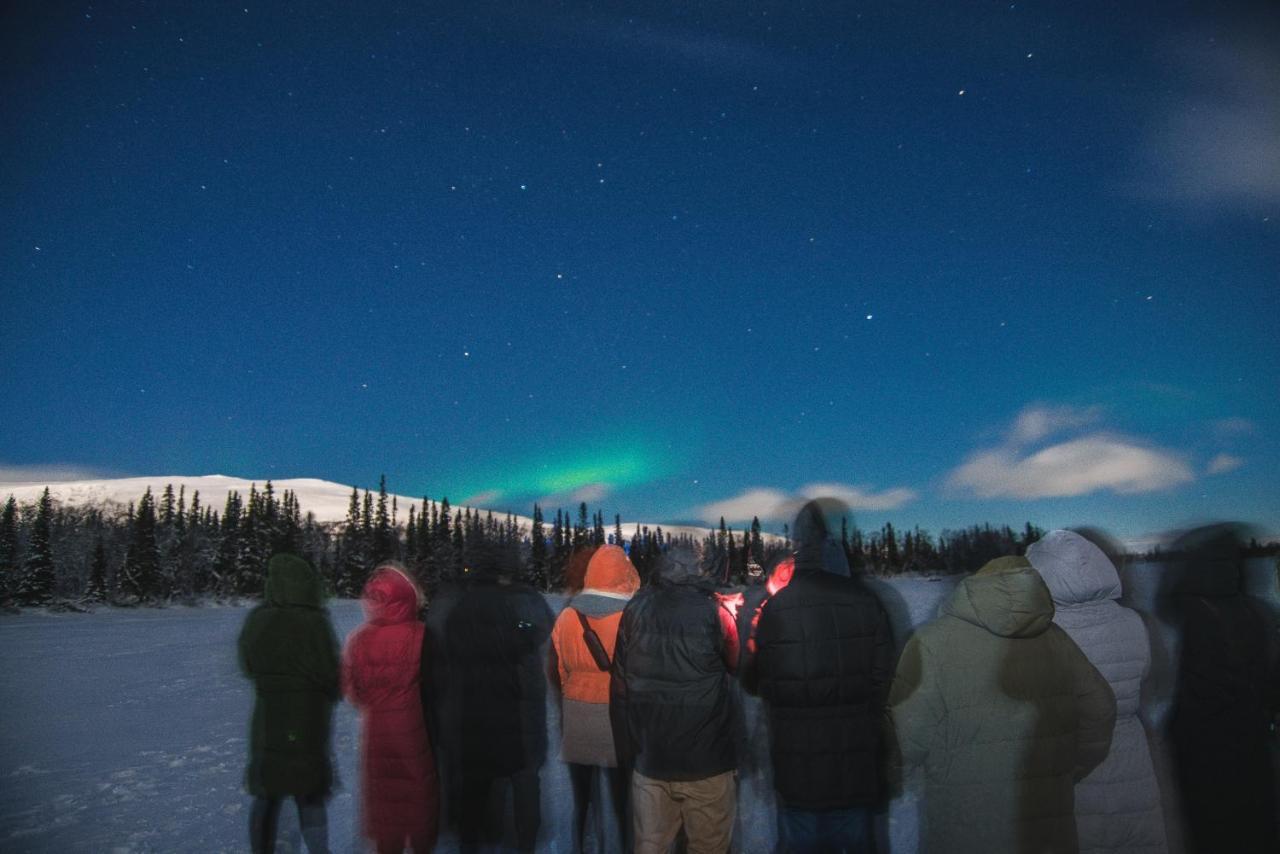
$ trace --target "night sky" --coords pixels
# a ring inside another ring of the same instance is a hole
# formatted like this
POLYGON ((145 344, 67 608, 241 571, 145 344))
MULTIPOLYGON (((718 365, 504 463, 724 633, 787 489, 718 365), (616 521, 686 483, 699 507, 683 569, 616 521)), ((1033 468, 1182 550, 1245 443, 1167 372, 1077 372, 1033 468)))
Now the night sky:
POLYGON ((1240 518, 1280 532, 1280 8, 1276 4, 1088 3, 383 3, 10 3, 3 14, 0 161, 0 481, 93 475, 225 474, 257 478, 315 477, 372 487, 384 471, 393 491, 528 513, 534 499, 565 507, 583 498, 624 520, 741 522, 794 494, 836 493, 851 503, 858 523, 955 527, 976 522, 1098 525, 1130 538, 1203 518, 1240 518))

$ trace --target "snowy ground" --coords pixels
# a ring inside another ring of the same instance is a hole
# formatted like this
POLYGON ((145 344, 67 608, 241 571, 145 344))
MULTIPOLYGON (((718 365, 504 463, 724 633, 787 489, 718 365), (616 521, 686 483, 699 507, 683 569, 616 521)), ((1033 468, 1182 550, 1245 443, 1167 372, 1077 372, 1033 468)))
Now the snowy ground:
MULTIPOLYGON (((224 852, 246 851, 248 799, 241 789, 251 692, 235 665, 235 640, 247 609, 231 607, 102 610, 92 615, 33 612, 0 618, 0 703, 5 721, 0 728, 0 851, 13 852, 224 852)), ((330 836, 335 852, 361 851, 355 832, 357 723, 353 709, 342 703, 336 713, 334 746, 341 783, 329 807, 330 836)), ((741 851, 768 851, 773 842, 772 800, 756 759, 745 763, 741 783, 738 846, 741 851)), ((952 586, 953 580, 899 579, 884 588, 890 613, 903 625, 927 621, 952 586)), ((553 758, 544 769, 542 850, 568 851, 571 798, 564 769, 553 758)), ((890 832, 895 853, 915 849, 915 815, 910 803, 894 803, 890 832)), ((360 622, 359 603, 339 600, 330 607, 341 638, 360 622)), ((286 808, 281 824, 281 852, 301 850, 294 815, 286 808)), ((1140 608, 1150 596, 1149 572, 1140 569, 1128 583, 1140 608)), ((757 705, 747 704, 747 721, 764 747, 757 705)), ((1275 583, 1267 568, 1259 568, 1259 587, 1275 583)), ((444 837, 440 850, 455 850, 452 838, 444 837)))

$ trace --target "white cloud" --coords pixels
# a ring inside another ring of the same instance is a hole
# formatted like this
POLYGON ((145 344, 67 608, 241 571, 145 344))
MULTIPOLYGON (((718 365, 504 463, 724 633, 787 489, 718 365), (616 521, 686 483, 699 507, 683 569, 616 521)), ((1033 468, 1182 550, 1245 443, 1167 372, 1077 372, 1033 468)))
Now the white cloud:
POLYGON ((1197 91, 1178 101, 1156 120, 1144 154, 1147 159, 1140 194, 1160 200, 1178 202, 1198 209, 1226 206, 1271 208, 1280 197, 1280 99, 1275 98, 1280 85, 1280 61, 1270 46, 1254 41, 1256 36, 1236 34, 1205 47, 1202 42, 1180 51, 1183 71, 1194 78, 1197 91))
POLYGON ((0 483, 49 483, 116 478, 122 475, 107 470, 70 464, 53 463, 40 465, 8 465, 0 464, 0 483))
POLYGON ((844 503, 851 511, 895 509, 914 499, 917 493, 901 486, 880 492, 869 491, 860 487, 831 483, 816 483, 803 486, 794 495, 774 488, 758 487, 748 489, 738 495, 701 506, 692 512, 696 517, 710 524, 716 524, 722 516, 728 523, 745 522, 756 516, 763 520, 787 520, 794 516, 803 501, 823 497, 833 498, 844 503))
POLYGON ((503 494, 499 489, 483 491, 465 498, 461 503, 463 506, 474 507, 483 507, 499 500, 503 494))
POLYGON ((1230 438, 1253 434, 1257 429, 1257 425, 1249 419, 1241 417, 1231 417, 1214 421, 1212 425, 1215 435, 1221 438, 1230 438))
POLYGON ((806 499, 828 497, 833 498, 848 506, 849 510, 888 510, 898 508, 914 499, 917 495, 913 490, 903 487, 892 488, 878 493, 868 491, 858 487, 826 483, 806 485, 799 490, 800 495, 806 499))
POLYGON ((1104 434, 1094 434, 1059 443, 1027 455, 1017 448, 1009 447, 984 450, 975 453, 949 475, 948 485, 967 490, 980 497, 1043 498, 1077 496, 1105 490, 1121 494, 1131 494, 1158 491, 1194 480, 1194 474, 1187 464, 1172 452, 1104 434))
POLYGON ((1220 453, 1210 460, 1206 469, 1206 473, 1210 475, 1220 474, 1232 471, 1239 468, 1244 464, 1244 460, 1239 457, 1224 453, 1220 453))
POLYGON ((1095 423, 1101 416, 1101 407, 1079 408, 1065 405, 1055 406, 1040 404, 1034 404, 1027 407, 1018 415, 1010 432, 1010 440, 1014 443, 1020 445, 1033 443, 1053 434, 1095 423))
POLYGON ((572 491, 567 498, 574 503, 585 502, 589 504, 601 501, 613 492, 612 486, 604 482, 597 482, 584 485, 572 491))

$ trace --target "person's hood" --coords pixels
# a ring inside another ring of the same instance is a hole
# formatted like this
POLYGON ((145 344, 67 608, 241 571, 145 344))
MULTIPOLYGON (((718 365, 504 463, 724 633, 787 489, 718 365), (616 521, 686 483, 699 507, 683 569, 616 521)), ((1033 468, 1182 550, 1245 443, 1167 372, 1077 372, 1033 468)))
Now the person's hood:
POLYGON ((662 584, 696 584, 709 583, 702 573, 699 554, 691 547, 683 545, 674 545, 662 554, 657 562, 654 573, 654 580, 662 584))
POLYGON ((1027 548, 1026 558, 1045 581, 1055 605, 1073 605, 1119 598, 1121 594, 1121 584, 1117 570, 1105 553, 1091 541, 1072 531, 1055 529, 1027 548))
POLYGON ((294 554, 280 553, 271 557, 268 564, 264 599, 271 604, 281 606, 291 605, 317 608, 321 607, 324 599, 323 585, 319 576, 308 561, 294 554))
POLYGON ((1241 595, 1245 589, 1242 545, 1247 541, 1247 529, 1240 525, 1229 523, 1218 523, 1191 530, 1174 541, 1170 548, 1173 556, 1163 570, 1162 593, 1211 597, 1225 597, 1241 595))
POLYGON ((640 584, 638 573, 621 546, 609 544, 599 547, 592 556, 586 570, 584 582, 584 591, 609 594, 616 594, 629 597, 637 590, 640 584))
POLYGON ((405 622, 415 619, 419 608, 419 596, 416 586, 401 572, 390 567, 377 570, 365 585, 362 595, 362 606, 367 619, 371 622, 381 624, 391 624, 405 622))
POLYGON ((988 563, 976 573, 960 582, 948 601, 943 605, 942 612, 983 628, 998 636, 1012 638, 1027 638, 1041 635, 1051 624, 1054 613, 1052 597, 1044 581, 1024 557, 1002 557, 988 563))
POLYGON ((849 577, 852 573, 842 544, 832 536, 828 527, 822 502, 818 500, 809 500, 801 507, 792 525, 792 539, 794 546, 794 572, 797 577, 820 572, 849 577))

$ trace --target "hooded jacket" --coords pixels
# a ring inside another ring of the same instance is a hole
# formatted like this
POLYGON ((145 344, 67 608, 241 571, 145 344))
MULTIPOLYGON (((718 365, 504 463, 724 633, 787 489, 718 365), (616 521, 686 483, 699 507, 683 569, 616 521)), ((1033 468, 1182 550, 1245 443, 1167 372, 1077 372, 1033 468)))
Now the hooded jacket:
POLYGON ((622 614, 615 647, 610 688, 610 716, 619 762, 652 779, 671 781, 697 781, 732 770, 735 766, 728 652, 729 646, 709 582, 699 575, 697 555, 690 549, 675 546, 659 560, 652 583, 635 595, 622 614))
POLYGON ((338 643, 327 612, 324 608, 320 579, 308 562, 294 555, 278 554, 269 560, 264 602, 250 611, 239 636, 238 649, 241 671, 254 682, 255 700, 251 722, 246 786, 251 795, 274 798, 291 795, 310 796, 329 793, 333 779, 330 752, 332 710, 339 696, 338 643))
POLYGON ((1027 558, 1048 586, 1055 608, 1054 622, 1072 638, 1110 685, 1117 701, 1117 721, 1108 757, 1075 787, 1075 807, 1081 854, 1156 854, 1167 850, 1159 787, 1155 774, 1146 732, 1138 716, 1141 684, 1150 670, 1151 652, 1146 628, 1137 613, 1116 603, 1121 594, 1120 578, 1112 562, 1097 545, 1075 532, 1054 530, 1028 548, 1027 558))
POLYGON ((572 598, 557 618, 552 634, 554 674, 562 695, 562 757, 569 762, 613 767, 617 763, 608 716, 610 671, 600 669, 587 646, 579 614, 583 616, 599 638, 612 662, 617 632, 623 610, 639 586, 638 574, 622 547, 606 544, 595 551, 585 571, 583 590, 572 598))
POLYGON ((361 600, 367 620, 348 637, 343 659, 343 693, 361 713, 361 811, 364 834, 371 839, 435 839, 439 793, 434 761, 422 705, 421 684, 424 625, 418 619, 420 596, 414 584, 398 570, 384 568, 374 573, 365 586, 361 600))
POLYGON ((891 678, 893 647, 887 614, 875 595, 851 576, 841 551, 822 559, 822 549, 812 549, 815 559, 805 559, 804 549, 798 556, 791 581, 763 604, 755 634, 756 652, 745 685, 763 699, 769 716, 770 747, 775 788, 781 801, 790 808, 814 811, 873 805, 884 796, 881 768, 881 721, 891 678))
POLYGON ((922 852, 1039 854, 1077 851, 1073 786, 1107 756, 1117 709, 1111 688, 1064 631, 1053 624, 1054 608, 1048 588, 1024 558, 999 558, 959 584, 936 620, 918 630, 904 648, 890 692, 890 717, 904 765, 923 770, 922 852))

